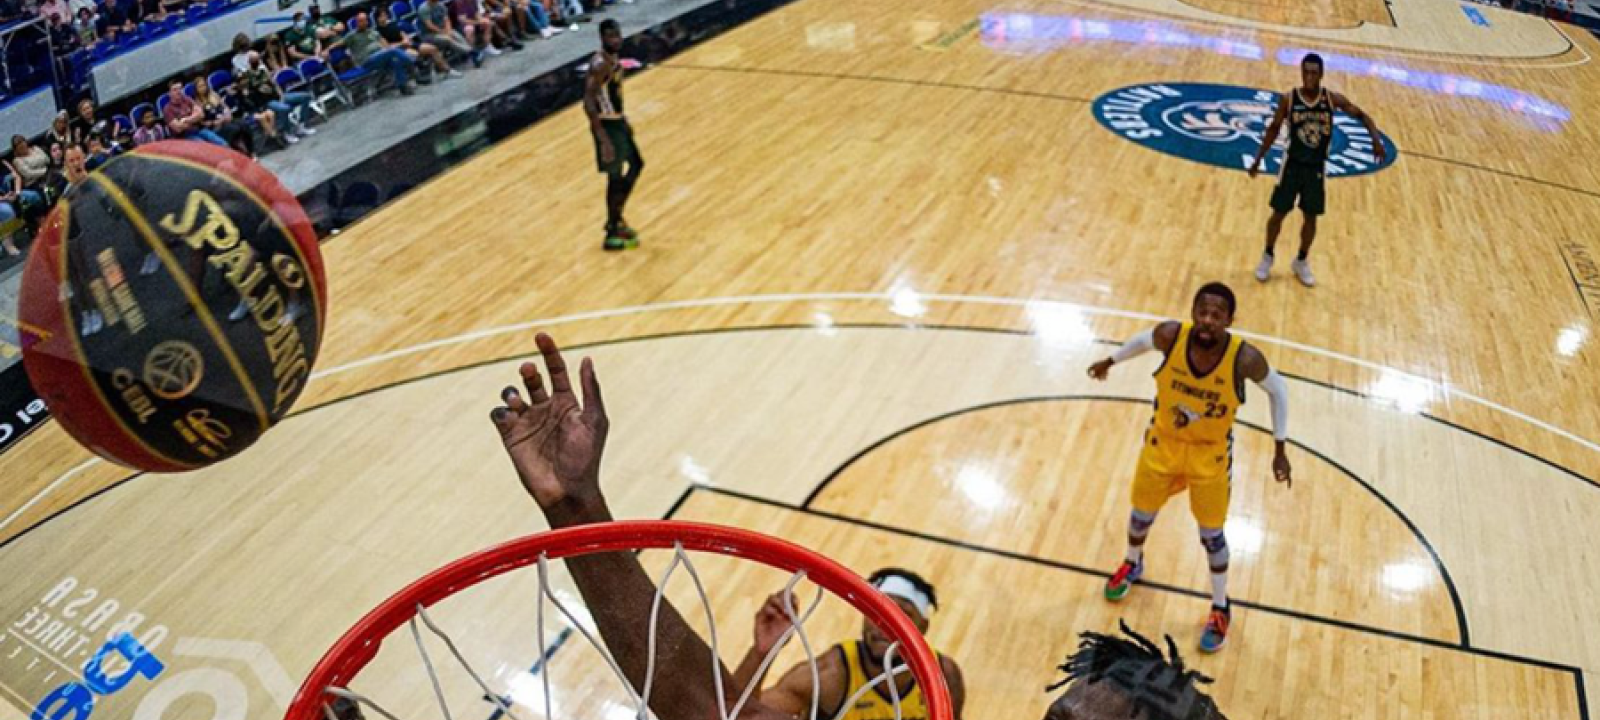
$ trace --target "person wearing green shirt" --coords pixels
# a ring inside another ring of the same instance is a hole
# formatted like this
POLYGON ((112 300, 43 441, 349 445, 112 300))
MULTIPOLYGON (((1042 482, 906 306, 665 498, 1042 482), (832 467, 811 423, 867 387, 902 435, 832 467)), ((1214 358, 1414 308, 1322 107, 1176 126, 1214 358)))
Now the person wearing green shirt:
POLYGON ((415 90, 409 79, 416 63, 402 48, 390 46, 372 26, 368 15, 364 12, 356 15, 356 28, 343 42, 357 65, 372 72, 390 72, 402 94, 409 95, 415 90))

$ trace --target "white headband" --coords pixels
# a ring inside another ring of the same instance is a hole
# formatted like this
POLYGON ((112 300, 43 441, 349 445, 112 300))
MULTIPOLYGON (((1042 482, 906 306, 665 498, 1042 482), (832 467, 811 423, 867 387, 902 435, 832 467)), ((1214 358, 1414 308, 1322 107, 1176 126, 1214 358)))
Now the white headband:
POLYGON ((889 596, 906 600, 915 606, 924 619, 929 618, 932 607, 932 599, 906 578, 896 575, 888 575, 879 580, 874 586, 881 592, 889 596))

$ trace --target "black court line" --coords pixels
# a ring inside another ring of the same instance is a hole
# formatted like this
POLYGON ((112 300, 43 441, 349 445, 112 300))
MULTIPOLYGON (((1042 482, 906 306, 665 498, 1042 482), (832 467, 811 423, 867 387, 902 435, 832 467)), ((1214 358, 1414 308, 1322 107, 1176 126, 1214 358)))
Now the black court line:
MULTIPOLYGON (((1092 103, 1094 99, 1070 95, 1033 91, 866 75, 739 67, 721 67, 676 63, 659 65, 661 69, 671 69, 743 74, 764 75, 865 82, 985 93, 1086 104, 1092 103)), ((1508 171, 1501 170, 1465 161, 1408 150, 1403 150, 1404 156, 1427 160, 1491 174, 1600 199, 1600 192, 1508 171)))
POLYGON ((1574 186, 1507 171, 1497 169, 1465 161, 1408 150, 1404 155, 1414 158, 1419 158, 1469 169, 1562 190, 1600 199, 1600 192, 1585 189, 1574 186))
POLYGON ((1587 699, 1586 686, 1582 669, 1575 668, 1573 672, 1575 676, 1578 706, 1580 713, 1580 720, 1590 720, 1589 708, 1587 699))
MULTIPOLYGON (((694 491, 725 496, 745 501, 954 548, 1104 579, 1108 579, 1111 574, 1100 570, 1011 551, 984 546, 841 514, 796 506, 719 487, 695 486, 694 491)), ((1317 615, 1240 600, 1230 600, 1239 606, 1269 614, 1405 642, 1561 672, 1581 673, 1581 669, 1575 666, 1475 647, 1466 647, 1445 641, 1317 615)), ((1209 601, 1210 593, 1160 583, 1141 581, 1139 585, 1162 592, 1209 601)))
MULTIPOLYGON (((875 451, 911 433, 941 422, 977 412, 1021 405, 1064 402, 1114 402, 1149 406, 1149 399, 1110 395, 1067 394, 1016 398, 985 403, 952 410, 918 422, 889 434, 856 453, 824 478, 798 508, 804 510, 814 510, 813 504, 830 485, 858 461, 875 451)), ((1469 624, 1459 592, 1445 564, 1432 544, 1410 518, 1371 484, 1335 460, 1291 438, 1288 444, 1326 463, 1365 489, 1399 519, 1428 554, 1446 586, 1456 619, 1460 648, 1471 648, 1469 624)), ((1237 424, 1270 436, 1271 430, 1241 419, 1235 419, 1237 424)), ((1210 598, 1210 594, 1183 591, 1210 598)))
POLYGON ((1566 251, 1558 244, 1557 248, 1559 253, 1568 272, 1576 293, 1587 314, 1592 318, 1595 316, 1595 308, 1590 306, 1587 295, 1584 290, 1584 286, 1578 278, 1569 258, 1566 251))
MULTIPOLYGON (((283 418, 280 423, 314 411, 391 389, 456 373, 531 357, 537 353, 531 349, 527 352, 493 358, 422 374, 376 386, 317 404, 294 410, 283 418)), ((623 337, 563 347, 565 351, 571 351, 682 337, 753 332, 815 329, 813 324, 773 324, 676 331, 623 337)), ((1418 416, 1479 438, 1533 460, 1600 490, 1600 483, 1560 464, 1507 442, 1432 415, 1421 412, 1418 416)), ((842 329, 933 330, 1025 336, 1032 335, 1030 331, 1007 328, 950 324, 845 323, 833 326, 842 329)), ((141 477, 145 473, 133 473, 41 519, 0 544, 0 551, 46 524, 115 488, 141 477)), ((1366 394, 1326 382, 1279 371, 1284 376, 1360 398, 1371 400, 1366 394)), ((1118 345, 1116 341, 1097 339, 1097 344, 1118 345)))

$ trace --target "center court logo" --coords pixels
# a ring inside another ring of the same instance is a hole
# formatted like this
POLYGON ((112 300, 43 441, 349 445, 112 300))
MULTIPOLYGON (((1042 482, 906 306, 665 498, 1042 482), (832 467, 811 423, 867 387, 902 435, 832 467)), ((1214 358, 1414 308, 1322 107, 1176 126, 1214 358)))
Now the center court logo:
MULTIPOLYGON (((1166 154, 1219 167, 1247 170, 1274 114, 1278 95, 1269 91, 1236 86, 1188 83, 1161 83, 1126 87, 1099 96, 1092 106, 1096 118, 1107 129, 1131 141, 1166 154)), ((1337 112, 1326 171, 1329 178, 1373 173, 1395 162, 1397 149, 1388 136, 1381 137, 1388 155, 1381 165, 1373 153, 1374 139, 1358 120, 1337 112)), ((1286 123, 1276 143, 1263 160, 1262 172, 1275 174, 1283 162, 1289 131, 1286 123)))

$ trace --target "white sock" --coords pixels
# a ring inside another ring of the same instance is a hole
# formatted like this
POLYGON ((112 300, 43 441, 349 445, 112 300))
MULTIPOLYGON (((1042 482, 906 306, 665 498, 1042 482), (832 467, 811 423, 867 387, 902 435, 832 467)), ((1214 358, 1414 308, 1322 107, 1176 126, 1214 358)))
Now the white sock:
POLYGON ((1214 572, 1211 574, 1212 586, 1212 594, 1213 606, 1217 608, 1224 608, 1228 607, 1227 583, 1227 572, 1214 572))
POLYGON ((1126 560, 1134 565, 1138 565, 1142 562, 1143 546, 1136 546, 1130 545, 1127 551, 1126 560))

